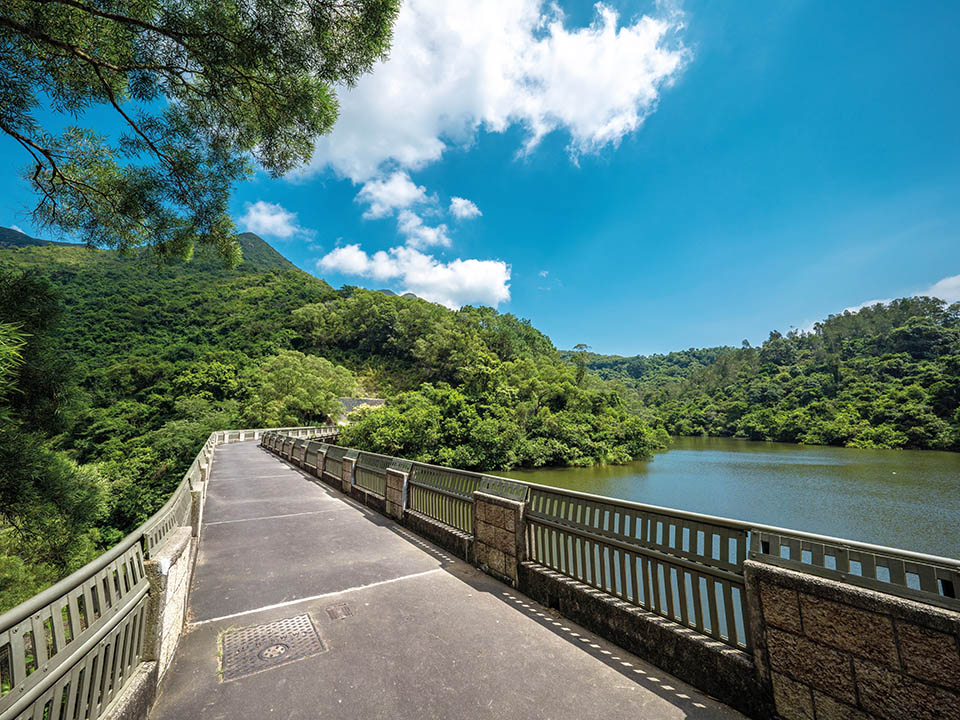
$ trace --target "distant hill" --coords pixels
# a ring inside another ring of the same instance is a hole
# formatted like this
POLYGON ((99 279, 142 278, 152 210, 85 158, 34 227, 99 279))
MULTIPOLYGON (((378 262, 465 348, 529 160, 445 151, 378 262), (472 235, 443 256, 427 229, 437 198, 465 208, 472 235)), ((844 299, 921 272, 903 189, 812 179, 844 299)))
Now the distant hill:
POLYGON ((619 382, 629 403, 657 412, 672 434, 734 436, 753 439, 864 447, 960 450, 960 303, 951 306, 932 297, 903 298, 832 316, 817 324, 811 333, 772 334, 760 347, 694 349, 661 355, 624 357, 562 352, 567 362, 585 361, 586 367, 606 379, 619 382))
POLYGON ((23 247, 53 245, 62 246, 71 246, 76 244, 62 242, 52 241, 34 238, 14 228, 0 227, 0 247, 23 247))
MULTIPOLYGON (((243 233, 238 236, 243 253, 243 265, 249 270, 296 270, 296 266, 278 252, 265 241, 254 233, 243 233)), ((32 237, 14 228, 0 227, 0 247, 17 248, 55 246, 79 249, 87 249, 80 244, 46 240, 32 237)), ((133 257, 143 256, 147 251, 140 249, 129 253, 133 257)), ((201 248, 198 253, 202 258, 206 252, 201 248)))
POLYGON ((30 237, 9 228, 2 228, 0 247, 0 270, 32 270, 47 279, 59 292, 64 310, 60 328, 62 351, 76 362, 81 378, 99 374, 98 368, 129 362, 138 357, 173 363, 197 359, 213 349, 259 357, 289 346, 289 313, 302 305, 330 299, 336 292, 325 282, 297 268, 256 234, 240 234, 244 259, 237 268, 228 268, 206 247, 199 248, 190 263, 177 260, 159 261, 143 248, 125 254, 66 243, 52 243, 30 237))

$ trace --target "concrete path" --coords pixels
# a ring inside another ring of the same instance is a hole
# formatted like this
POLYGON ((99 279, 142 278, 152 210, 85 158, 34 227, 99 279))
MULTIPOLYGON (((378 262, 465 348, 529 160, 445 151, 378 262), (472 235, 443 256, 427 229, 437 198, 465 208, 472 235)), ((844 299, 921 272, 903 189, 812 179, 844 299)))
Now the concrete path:
POLYGON ((155 720, 194 718, 355 718, 359 720, 378 718, 509 718, 602 718, 606 720, 648 718, 742 718, 738 713, 546 609, 377 514, 357 504, 248 442, 219 447, 213 465, 189 609, 189 622, 151 717, 155 720), (230 680, 220 679, 220 638, 224 633, 306 614, 312 620, 323 643, 322 652, 278 666, 255 667, 259 672, 230 680))

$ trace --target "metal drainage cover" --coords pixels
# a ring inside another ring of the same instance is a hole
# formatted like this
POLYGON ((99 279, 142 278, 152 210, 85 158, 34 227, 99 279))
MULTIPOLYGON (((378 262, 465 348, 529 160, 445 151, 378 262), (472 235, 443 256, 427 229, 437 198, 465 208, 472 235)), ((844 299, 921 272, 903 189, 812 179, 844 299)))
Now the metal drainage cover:
POLYGON ((353 614, 348 604, 344 603, 331 606, 325 609, 331 620, 343 619, 353 614))
POLYGON ((309 615, 303 614, 294 617, 256 626, 225 632, 221 638, 222 660, 221 664, 223 681, 233 680, 319 654, 327 650, 309 615))

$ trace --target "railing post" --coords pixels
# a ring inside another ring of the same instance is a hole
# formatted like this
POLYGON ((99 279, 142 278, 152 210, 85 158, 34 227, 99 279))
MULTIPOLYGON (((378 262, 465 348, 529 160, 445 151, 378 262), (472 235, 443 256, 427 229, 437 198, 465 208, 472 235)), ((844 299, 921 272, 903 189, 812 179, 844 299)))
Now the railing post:
POLYGON ((346 495, 351 495, 351 490, 354 483, 354 477, 356 458, 344 456, 341 461, 342 470, 341 475, 342 490, 346 495))
POLYGON ((489 574, 509 584, 513 587, 517 587, 519 582, 519 566, 526 556, 526 550, 524 520, 524 502, 508 499, 477 490, 473 492, 474 524, 474 556, 476 565, 489 574))
POLYGON ((386 490, 385 494, 386 504, 386 511, 389 516, 398 520, 402 520, 407 504, 407 486, 409 473, 389 468, 386 471, 386 490))

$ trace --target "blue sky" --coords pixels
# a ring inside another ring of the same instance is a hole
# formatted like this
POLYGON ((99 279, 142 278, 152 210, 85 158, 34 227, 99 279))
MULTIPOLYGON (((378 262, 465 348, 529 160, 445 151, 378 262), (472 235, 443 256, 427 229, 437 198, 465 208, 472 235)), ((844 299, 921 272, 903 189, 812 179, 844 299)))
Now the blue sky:
MULTIPOLYGON (((342 117, 331 135, 320 141, 310 168, 278 181, 260 174, 237 189, 231 210, 241 229, 256 230, 296 264, 332 283, 411 291, 449 305, 481 303, 528 318, 561 348, 584 342, 599 352, 634 354, 763 340, 771 329, 802 328, 830 313, 867 302, 934 290, 947 299, 960 300, 960 144, 956 131, 960 99, 960 47, 952 37, 960 18, 958 3, 830 2, 726 2, 560 4, 563 15, 534 0, 409 0, 403 8, 390 61, 341 97, 342 117)), ((1 222, 35 234, 23 212, 32 198, 12 172, 2 179, 1 222)), ((11 143, 0 141, 10 168, 25 162, 11 143)))

